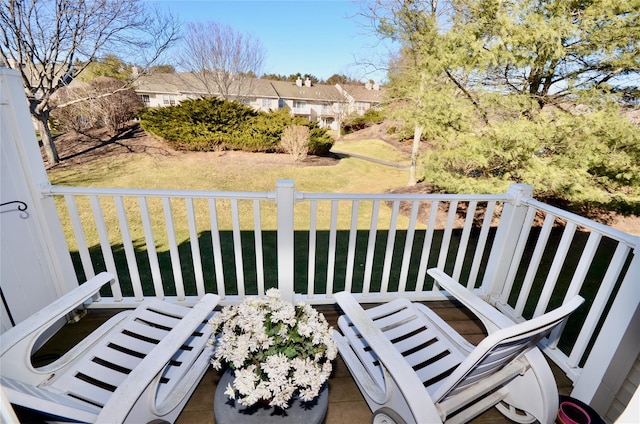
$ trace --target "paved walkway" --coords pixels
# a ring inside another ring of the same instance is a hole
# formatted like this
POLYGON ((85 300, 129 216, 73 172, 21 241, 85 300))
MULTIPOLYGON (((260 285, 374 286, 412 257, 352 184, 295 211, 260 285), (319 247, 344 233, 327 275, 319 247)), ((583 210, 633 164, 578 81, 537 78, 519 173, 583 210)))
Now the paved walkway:
POLYGON ((382 165, 402 169, 408 169, 411 167, 408 165, 404 165, 393 162, 386 161, 379 159, 357 154, 336 150, 331 149, 331 153, 338 155, 338 156, 351 157, 362 160, 368 161, 382 165))

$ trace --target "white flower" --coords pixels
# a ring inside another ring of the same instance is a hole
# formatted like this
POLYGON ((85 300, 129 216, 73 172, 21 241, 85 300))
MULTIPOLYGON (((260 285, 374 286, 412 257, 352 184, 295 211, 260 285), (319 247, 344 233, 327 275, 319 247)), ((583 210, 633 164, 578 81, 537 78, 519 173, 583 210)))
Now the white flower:
POLYGON ((231 399, 235 399, 235 390, 231 384, 229 383, 226 388, 225 392, 223 393, 226 395, 231 399))
POLYGON ((209 342, 214 345, 214 353, 211 361, 213 368, 220 369, 223 363, 229 364, 235 371, 233 383, 226 387, 225 394, 237 400, 240 404, 249 406, 261 399, 270 401, 270 405, 287 408, 293 395, 297 392, 302 400, 309 401, 316 397, 331 373, 331 361, 337 356, 337 347, 325 318, 309 305, 300 302, 295 306, 280 299, 280 292, 276 289, 268 289, 265 298, 250 297, 240 304, 226 307, 209 321, 213 332, 209 342))

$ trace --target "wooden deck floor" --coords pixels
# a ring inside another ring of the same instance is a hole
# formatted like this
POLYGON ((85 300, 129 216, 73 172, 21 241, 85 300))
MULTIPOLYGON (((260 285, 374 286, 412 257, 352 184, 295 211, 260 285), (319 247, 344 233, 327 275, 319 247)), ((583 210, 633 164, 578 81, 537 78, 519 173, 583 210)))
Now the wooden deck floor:
MULTIPOLYGON (((372 414, 350 375, 346 366, 340 357, 334 362, 334 371, 329 381, 329 405, 324 424, 363 424, 370 423, 372 414)), ((112 310, 91 310, 80 322, 66 326, 36 354, 34 362, 41 361, 48 362, 63 353, 116 312, 112 310)), ((177 421, 178 424, 214 424, 213 407, 213 398, 219 376, 217 371, 210 369, 205 375, 177 421)), ((469 312, 453 302, 448 301, 428 302, 432 309, 472 343, 476 344, 485 336, 481 323, 469 312)), ((492 408, 471 422, 479 424, 486 423, 507 423, 512 422, 500 414, 496 409, 492 408)), ((559 369, 552 365, 560 394, 569 394, 571 390, 571 383, 559 369)), ((335 327, 337 319, 341 313, 337 306, 323 306, 319 308, 331 325, 335 327)), ((25 416, 25 422, 38 423, 37 418, 25 416)))

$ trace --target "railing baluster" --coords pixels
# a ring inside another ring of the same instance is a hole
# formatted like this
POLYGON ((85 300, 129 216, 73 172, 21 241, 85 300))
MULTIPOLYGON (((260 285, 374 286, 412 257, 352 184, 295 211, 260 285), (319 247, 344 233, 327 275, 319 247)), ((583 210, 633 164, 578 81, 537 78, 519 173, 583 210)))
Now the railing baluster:
POLYGON ((446 226, 444 230, 439 255, 437 266, 440 270, 445 270, 446 262, 448 256, 448 252, 451 240, 453 227, 457 210, 458 201, 451 201, 449 204, 449 208, 447 217, 446 226))
POLYGON ((172 268, 176 293, 178 300, 184 300, 185 296, 185 291, 180 259, 178 250, 174 224, 173 215, 170 198, 166 197, 162 197, 162 202, 166 229, 168 240, 172 268))
POLYGON ((308 248, 308 273, 307 296, 310 299, 314 297, 315 290, 315 271, 316 249, 317 227, 317 201, 313 199, 310 203, 310 216, 308 248))
POLYGON ((355 199, 352 203, 351 223, 349 233, 349 239, 347 253, 347 259, 345 281, 345 291, 351 292, 354 270, 357 231, 358 223, 359 201, 355 199))
POLYGON ((70 219, 83 269, 86 279, 90 279, 96 275, 90 255, 80 217, 74 195, 65 195, 64 197, 70 219))
POLYGON ((519 292, 518 300, 514 309, 517 316, 519 317, 523 316, 523 312, 527 302, 545 249, 556 217, 552 214, 547 214, 538 238, 536 242, 536 246, 533 253, 527 269, 520 293, 519 292))
POLYGON ((333 289, 335 272, 336 252, 337 223, 338 207, 338 201, 334 199, 331 203, 331 215, 329 239, 327 258, 328 262, 327 268, 326 293, 329 297, 334 291, 333 289))
MULTIPOLYGON (((417 279, 416 292, 421 292, 424 290, 424 286, 429 259, 431 251, 435 224, 438 213, 440 201, 431 201, 429 217, 421 252, 421 256, 417 279)), ((436 288, 435 286, 431 288, 432 293, 436 288)))
POLYGON ((382 279, 380 292, 386 294, 388 290, 391 268, 393 260, 393 256, 396 236, 398 215, 400 203, 398 200, 393 200, 392 211, 389 227, 385 252, 382 279))
POLYGON ((487 202, 485 213, 482 224, 480 233, 478 237, 477 243, 471 267, 467 284, 467 288, 471 290, 475 288, 479 271, 486 245, 495 209, 496 203, 495 201, 491 202, 487 202))
POLYGON ((114 196, 115 205, 121 234, 123 246, 124 250, 135 300, 141 302, 144 298, 137 261, 130 233, 128 220, 122 196, 114 196))
POLYGON ((212 251, 216 278, 217 294, 223 299, 225 298, 226 294, 222 253, 218 223, 216 200, 215 198, 208 198, 211 231, 212 251))
POLYGON ((255 198, 253 202, 254 226, 254 245, 255 253, 256 273, 258 294, 262 296, 265 292, 264 260, 262 241, 261 214, 260 209, 260 201, 255 198))
POLYGON ((94 195, 89 196, 95 223, 99 238, 102 253, 106 268, 106 270, 114 274, 117 284, 111 286, 113 293, 114 301, 122 301, 122 294, 119 280, 110 241, 105 223, 101 205, 98 196, 94 195))
POLYGON ((608 301, 629 254, 630 248, 622 243, 618 243, 618 245, 608 267, 601 284, 592 304, 579 335, 572 349, 567 362, 571 367, 578 367, 581 359, 594 333, 608 301))
POLYGON ((363 286, 363 295, 370 295, 373 264, 375 250, 379 212, 380 201, 374 200, 372 204, 372 208, 371 221, 369 231, 365 264, 365 268, 363 286))
POLYGON ((407 231, 401 268, 399 280, 398 292, 402 294, 405 293, 408 276, 408 274, 413 247, 417 218, 419 210, 420 202, 415 199, 411 204, 411 211, 409 221, 409 225, 407 231))
POLYGON ((236 278, 238 295, 242 298, 246 296, 245 287, 244 268, 243 261, 242 242, 241 240, 240 223, 238 205, 238 199, 231 199, 232 232, 233 234, 233 246, 236 270, 236 278))
POLYGON ((204 296, 205 292, 203 271, 198 237, 197 224, 195 216, 194 206, 192 198, 185 198, 185 204, 189 230, 191 253, 193 263, 196 286, 196 290, 198 297, 204 296))
POLYGON ((138 201, 143 228, 145 236, 145 240, 154 289, 155 296, 160 299, 164 299, 165 296, 162 281, 162 275, 160 269, 153 230, 151 223, 148 207, 147 198, 143 196, 139 196, 138 201))
POLYGON ((557 284, 560 273, 573 239, 577 227, 575 223, 569 222, 565 227, 559 244, 556 250, 552 264, 548 273, 533 316, 536 317, 545 313, 552 295, 553 291, 557 284))
MULTIPOLYGON (((591 232, 576 268, 564 298, 563 303, 577 295, 578 295, 583 285, 589 269, 590 265, 592 262, 602 237, 601 233, 591 232)), ((549 336, 547 346, 552 349, 556 348, 563 330, 563 328, 555 328, 549 336)))
MULTIPOLYGON (((475 200, 468 203, 467 212, 465 217, 465 221, 459 244, 453 271, 452 275, 454 279, 461 281, 461 273, 463 264, 467 254, 467 248, 470 236, 471 229, 475 215, 477 204, 475 200)), ((469 281, 467 281, 467 287, 469 287, 469 281)))

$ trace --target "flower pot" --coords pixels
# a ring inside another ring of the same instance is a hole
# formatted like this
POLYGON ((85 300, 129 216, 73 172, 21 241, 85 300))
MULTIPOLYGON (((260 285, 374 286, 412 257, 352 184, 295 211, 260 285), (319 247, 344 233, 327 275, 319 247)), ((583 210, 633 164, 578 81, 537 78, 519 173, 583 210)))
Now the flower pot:
POLYGON ((556 421, 557 424, 604 424, 604 422, 594 410, 586 404, 576 399, 566 396, 560 396, 560 401, 558 413, 556 421))
POLYGON ((303 402, 295 396, 287 409, 269 406, 259 402, 249 407, 244 406, 228 397, 224 393, 227 385, 233 383, 234 376, 233 371, 227 369, 220 378, 215 391, 213 405, 216 424, 235 424, 239 423, 248 424, 266 424, 270 423, 289 424, 297 424, 301 423, 310 424, 320 424, 324 419, 328 405, 328 388, 326 384, 315 399, 310 402, 303 402))

